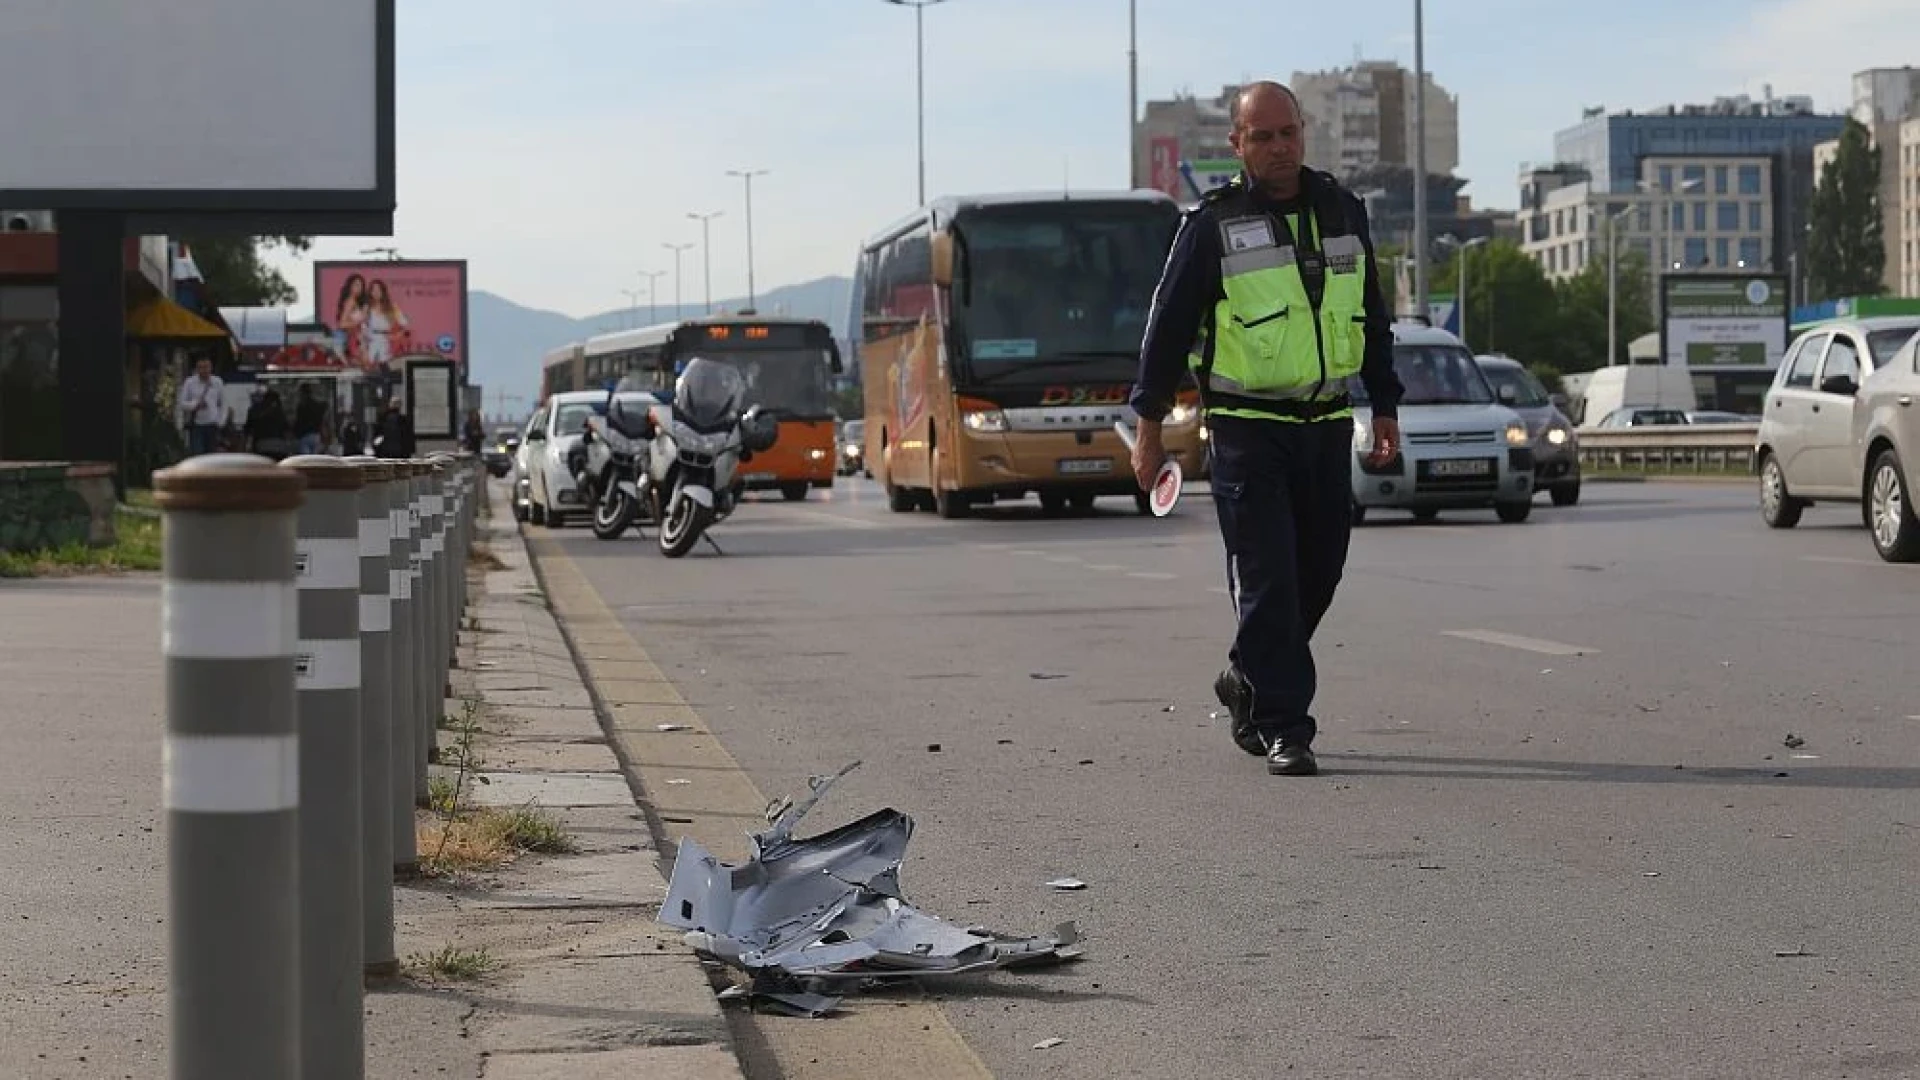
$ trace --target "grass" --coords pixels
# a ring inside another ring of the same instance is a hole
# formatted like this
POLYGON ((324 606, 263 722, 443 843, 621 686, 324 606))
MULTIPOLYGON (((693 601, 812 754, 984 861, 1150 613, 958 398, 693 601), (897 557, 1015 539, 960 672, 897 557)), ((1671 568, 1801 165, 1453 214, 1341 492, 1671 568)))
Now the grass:
POLYGON ((469 545, 469 563, 472 567, 489 571, 498 571, 506 569, 506 564, 491 551, 490 547, 477 542, 469 545))
POLYGON ((449 945, 433 952, 412 954, 407 958, 406 966, 409 974, 447 981, 475 981, 498 970, 503 964, 485 948, 465 949, 449 945))
POLYGON ((78 543, 30 552, 0 552, 0 578, 50 577, 160 570, 162 565, 161 520, 157 517, 115 509, 115 540, 113 544, 97 548, 78 543))
POLYGON ((441 763, 452 767, 452 775, 438 775, 429 780, 429 808, 434 816, 418 826, 417 845, 422 873, 429 877, 450 877, 465 873, 497 869, 524 853, 565 854, 577 851, 579 846, 559 821, 529 805, 507 810, 469 806, 470 783, 487 783, 479 771, 481 763, 474 746, 479 730, 480 701, 471 698, 464 700, 459 715, 444 717, 442 726, 454 733, 455 738, 441 749, 441 763))

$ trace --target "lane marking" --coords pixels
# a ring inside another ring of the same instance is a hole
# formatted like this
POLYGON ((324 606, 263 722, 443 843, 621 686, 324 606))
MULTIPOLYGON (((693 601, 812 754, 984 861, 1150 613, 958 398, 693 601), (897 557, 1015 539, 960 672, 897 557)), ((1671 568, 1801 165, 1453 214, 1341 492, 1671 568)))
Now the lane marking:
MULTIPOLYGON (((795 517, 827 524, 865 529, 875 529, 887 527, 883 523, 839 514, 828 511, 794 507, 782 507, 780 516, 795 517)), ((730 518, 728 524, 733 525, 748 524, 748 521, 730 518)), ((741 512, 737 508, 736 517, 741 512)))
POLYGON ((278 812, 298 808, 298 739, 296 735, 255 736, 167 734, 163 744, 163 806, 170 811, 217 814, 250 814, 278 812))
POLYGON ((1801 561, 1816 563, 1860 566, 1876 568, 1885 564, 1852 557, 1813 555, 1800 556, 1801 561))
POLYGON ((1046 556, 1046 560, 1053 563, 1064 564, 1075 564, 1082 561, 1077 557, 1052 555, 1053 556, 1046 556))
POLYGON ((1480 629, 1441 631, 1443 635, 1482 643, 1555 656, 1577 656, 1598 654, 1599 649, 1480 629))
POLYGON ((1088 564, 1087 569, 1096 571, 1107 572, 1122 572, 1127 569, 1124 565, 1112 564, 1088 564))
POLYGON ((1130 572, 1126 575, 1132 578, 1150 580, 1174 580, 1179 576, 1173 573, 1157 572, 1130 572))

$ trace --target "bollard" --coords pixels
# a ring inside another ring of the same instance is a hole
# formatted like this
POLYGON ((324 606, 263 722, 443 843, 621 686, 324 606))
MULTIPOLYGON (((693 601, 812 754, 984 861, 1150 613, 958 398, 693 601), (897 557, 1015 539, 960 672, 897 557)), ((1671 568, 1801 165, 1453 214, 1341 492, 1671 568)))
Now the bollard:
POLYGON ((394 876, 404 880, 418 873, 417 835, 414 820, 414 745, 415 699, 412 678, 414 655, 414 605, 411 570, 411 514, 412 465, 406 460, 389 461, 392 479, 388 482, 390 591, 393 600, 390 639, 390 690, 388 724, 390 761, 388 806, 394 876))
POLYGON ((331 456, 302 455, 281 462, 306 478, 306 497, 296 516, 296 567, 299 630, 295 666, 299 739, 300 1044, 302 1077, 353 1079, 364 1074, 362 861, 360 568, 359 495, 364 483, 359 468, 331 456))
MULTIPOLYGON (((430 764, 438 761, 438 729, 444 712, 441 587, 439 571, 441 563, 438 508, 440 481, 438 464, 429 457, 422 461, 420 502, 421 512, 421 560, 418 586, 422 599, 424 640, 428 644, 420 664, 420 704, 422 723, 418 730, 417 750, 423 761, 430 764)), ((430 805, 430 772, 422 769, 419 793, 422 805, 430 805)))
POLYGON ((381 980, 396 977, 400 968, 395 942, 392 870, 394 863, 392 764, 392 704, 391 675, 392 625, 390 484, 393 470, 386 461, 353 458, 365 483, 358 496, 360 589, 359 612, 361 675, 362 952, 364 979, 381 980))
POLYGON ((433 665, 432 599, 426 578, 428 551, 426 543, 426 493, 430 485, 430 468, 422 458, 410 461, 410 577, 413 594, 412 615, 414 650, 409 678, 410 700, 408 734, 411 740, 413 799, 416 806, 430 807, 430 732, 437 719, 431 715, 427 687, 433 665))
POLYGON ((168 849, 169 1076, 177 1080, 300 1076, 299 786, 294 653, 296 644, 295 512, 303 500, 303 476, 254 455, 216 454, 197 457, 153 475, 157 504, 163 514, 162 644, 167 706, 163 777, 168 849))

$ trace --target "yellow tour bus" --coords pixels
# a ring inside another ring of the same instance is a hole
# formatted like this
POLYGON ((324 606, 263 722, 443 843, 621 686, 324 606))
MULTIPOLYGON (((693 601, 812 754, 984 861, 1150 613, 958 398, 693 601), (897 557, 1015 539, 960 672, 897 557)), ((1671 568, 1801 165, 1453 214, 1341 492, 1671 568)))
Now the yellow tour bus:
MULTIPOLYGON (((1114 424, 1136 422, 1128 401, 1153 292, 1178 225, 1179 204, 1158 191, 1008 195, 940 198, 865 243, 855 271, 852 341, 863 392, 865 454, 895 513, 927 508, 949 518, 965 516, 973 506, 1037 495, 1045 513, 1089 512, 1099 496, 1132 496, 1140 513, 1149 512, 1114 424)), ((1165 423, 1165 443, 1190 478, 1205 475, 1205 442, 1191 379, 1165 423)))

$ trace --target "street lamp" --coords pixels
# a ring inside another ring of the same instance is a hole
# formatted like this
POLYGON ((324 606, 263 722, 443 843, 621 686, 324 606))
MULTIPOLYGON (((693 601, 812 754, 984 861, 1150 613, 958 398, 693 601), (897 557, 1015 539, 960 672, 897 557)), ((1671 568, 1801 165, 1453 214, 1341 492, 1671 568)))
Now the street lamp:
POLYGON ((703 269, 705 280, 705 305, 707 314, 712 314, 711 273, 710 220, 722 215, 724 211, 713 211, 708 213, 689 212, 687 217, 701 222, 703 237, 703 269))
POLYGON ((1629 214, 1637 211, 1637 207, 1629 205, 1616 212, 1607 216, 1608 270, 1608 330, 1606 367, 1615 366, 1617 353, 1617 222, 1629 214))
POLYGON ((1126 140, 1129 163, 1130 188, 1137 189, 1141 186, 1138 167, 1139 157, 1135 136, 1136 126, 1138 122, 1138 63, 1137 40, 1137 0, 1129 0, 1129 49, 1128 54, 1129 76, 1129 110, 1126 140))
POLYGON ((637 307, 639 290, 624 288, 620 290, 629 300, 628 324, 631 329, 637 322, 637 307))
POLYGON ((1414 88, 1415 142, 1413 187, 1415 215, 1413 245, 1416 312, 1424 318, 1430 314, 1427 261, 1428 255, 1427 159, 1426 134, 1423 3, 1419 0, 1414 0, 1414 15, 1415 81, 1414 88))
MULTIPOLYGON (((1670 183, 1663 186, 1643 179, 1637 183, 1638 190, 1656 193, 1665 196, 1657 203, 1661 208, 1663 223, 1662 255, 1660 263, 1662 277, 1668 272, 1680 268, 1682 261, 1675 258, 1673 250, 1673 209, 1679 204, 1675 195, 1704 187, 1704 177, 1682 181, 1677 188, 1670 183)), ((1659 319, 1659 279, 1650 279, 1652 316, 1657 323, 1659 319)))
POLYGON ((675 268, 675 322, 679 321, 682 316, 682 305, 681 301, 682 293, 681 256, 684 251, 694 246, 691 242, 683 244, 676 244, 663 242, 662 246, 674 252, 675 268))
POLYGON ((640 276, 646 279, 648 283, 649 309, 649 326, 657 322, 656 300, 657 294, 657 288, 656 279, 666 273, 665 271, 641 271, 640 276))
POLYGON ((749 294, 749 309, 756 308, 756 295, 754 269, 752 200, 752 182, 754 177, 770 174, 770 170, 728 170, 727 176, 742 178, 745 183, 746 236, 747 250, 747 263, 749 294))
POLYGON ((924 81, 924 8, 946 0, 886 0, 886 3, 913 8, 915 12, 916 28, 916 81, 918 164, 918 205, 924 206, 926 202, 925 166, 924 81))
POLYGON ((1458 297, 1456 302, 1460 317, 1460 337, 1464 346, 1468 342, 1467 309, 1468 289, 1466 252, 1470 249, 1488 242, 1489 237, 1480 236, 1459 244, 1456 252, 1458 297))

